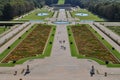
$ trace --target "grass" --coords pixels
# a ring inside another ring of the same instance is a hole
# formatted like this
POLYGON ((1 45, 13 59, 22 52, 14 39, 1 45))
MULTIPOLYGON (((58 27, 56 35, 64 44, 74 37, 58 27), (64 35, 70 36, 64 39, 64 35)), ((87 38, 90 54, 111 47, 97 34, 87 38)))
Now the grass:
POLYGON ((120 26, 108 26, 106 27, 115 33, 119 35, 120 35, 120 26))
POLYGON ((0 27, 0 34, 1 34, 8 30, 10 28, 6 27, 8 28, 2 27, 0 27))
POLYGON ((58 0, 58 4, 64 4, 65 2, 65 0, 58 0))
POLYGON ((96 15, 95 15, 87 10, 85 9, 78 9, 80 10, 71 12, 72 17, 76 17, 80 19, 80 21, 85 21, 83 20, 92 21, 104 21, 104 20, 96 15), (77 13, 85 13, 89 15, 87 16, 78 16, 74 15, 77 13))
POLYGON ((44 20, 45 18, 52 17, 53 16, 53 12, 50 12, 46 9, 37 9, 32 13, 31 13, 28 15, 20 19, 21 20, 44 20), (40 13, 43 12, 50 14, 46 16, 37 16, 38 13, 40 13))
POLYGON ((76 57, 76 56, 80 56, 76 46, 73 34, 71 28, 71 26, 68 26, 67 28, 69 39, 71 51, 71 56, 76 57), (72 43, 72 44, 71 45, 71 43, 72 43))
MULTIPOLYGON (((49 44, 49 41, 53 41, 54 38, 55 37, 50 35, 55 34, 55 30, 54 30, 56 27, 52 25, 51 24, 52 27, 51 32, 48 39, 48 42, 46 42, 46 46, 47 45, 44 49, 44 50, 43 54, 40 54, 36 56, 24 58, 17 61, 16 64, 21 64, 27 60, 41 58, 43 58, 49 55, 50 55, 52 46, 52 44, 49 44)), ((32 28, 27 32, 21 36, 22 38, 17 40, 17 41, 13 43, 15 44, 12 44, 10 49, 5 50, 0 56, 0 60, 1 60, 12 50, 17 46, 15 45, 17 45, 27 37, 33 30, 37 25, 33 25, 35 26, 32 28)), ((11 62, 7 63, 4 63, 6 64, 2 63, 1 62, 0 66, 12 66, 16 65, 11 62)))
POLYGON ((43 54, 48 57, 49 57, 52 49, 52 45, 54 41, 54 36, 56 31, 56 27, 54 25, 52 29, 52 30, 49 37, 50 37, 47 43, 48 43, 46 47, 46 49, 43 54), (52 44, 49 43, 52 42, 52 44))
MULTIPOLYGON (((89 57, 85 55, 79 54, 78 50, 76 46, 76 45, 73 34, 72 33, 71 27, 70 26, 66 28, 68 28, 68 34, 71 34, 71 36, 69 36, 69 41, 74 43, 72 44, 70 44, 71 51, 71 55, 74 57, 81 58, 85 59, 85 58, 94 60, 95 61, 102 65, 105 65, 105 62, 104 61, 93 57, 94 56, 89 57)), ((97 37, 109 50, 113 55, 117 56, 117 58, 120 58, 120 53, 117 51, 116 50, 112 50, 112 46, 105 40, 102 40, 102 38, 99 34, 95 32, 96 31, 91 28, 89 26, 88 28, 96 37, 97 35, 97 37)), ((120 67, 120 64, 114 64, 110 62, 108 65, 105 66, 112 67, 120 67)), ((78 36, 78 35, 77 34, 77 36, 78 36)), ((82 38, 81 37, 81 39, 82 39, 82 38)), ((77 44, 78 44, 78 43, 77 42, 77 44)))

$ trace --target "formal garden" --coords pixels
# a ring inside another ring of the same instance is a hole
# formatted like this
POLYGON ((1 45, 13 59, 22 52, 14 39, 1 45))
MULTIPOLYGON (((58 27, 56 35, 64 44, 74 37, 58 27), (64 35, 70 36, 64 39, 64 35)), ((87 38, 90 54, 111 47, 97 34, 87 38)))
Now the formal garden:
POLYGON ((50 9, 46 9, 42 8, 43 9, 37 9, 25 16, 20 18, 19 20, 44 20, 44 19, 49 17, 50 18, 53 16, 54 12, 50 11, 48 10, 50 9))
MULTIPOLYGON (((67 27, 68 31, 69 38, 71 50, 71 54, 73 57, 84 58, 92 59, 96 61, 101 64, 105 64, 106 61, 110 62, 112 65, 109 66, 113 66, 113 64, 119 64, 120 63, 119 60, 120 59, 119 56, 120 58, 119 52, 118 52, 103 38, 93 29, 88 25, 75 25, 73 26, 69 26, 67 27)), ((118 66, 120 65, 116 65, 118 66)))
POLYGON ((106 27, 115 33, 119 35, 120 35, 120 26, 106 26, 106 27))
MULTIPOLYGON (((0 59, 2 62, 3 63, 7 63, 9 62, 11 64, 10 62, 14 63, 18 62, 16 63, 22 63, 27 60, 35 58, 43 58, 47 56, 50 56, 52 46, 53 38, 54 40, 54 35, 56 28, 55 30, 55 26, 51 25, 41 24, 36 25, 38 24, 34 25, 30 30, 26 31, 23 36, 19 37, 19 39, 5 51, 0 55, 1 56, 0 59)), ((3 65, 5 64, 0 64, 3 65)))
POLYGON ((0 34, 4 33, 5 31, 9 30, 9 27, 4 26, 0 26, 0 34))
POLYGON ((88 21, 105 21, 103 19, 96 15, 92 13, 85 9, 81 9, 81 8, 77 10, 71 12, 72 17, 74 17, 79 18, 81 22, 88 21))

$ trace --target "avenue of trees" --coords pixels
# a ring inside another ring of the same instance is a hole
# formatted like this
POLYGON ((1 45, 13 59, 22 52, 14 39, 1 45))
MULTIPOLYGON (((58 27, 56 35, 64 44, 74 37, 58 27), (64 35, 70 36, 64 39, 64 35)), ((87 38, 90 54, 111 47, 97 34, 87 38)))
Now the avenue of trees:
POLYGON ((49 5, 55 3, 57 3, 58 0, 0 0, 0 20, 10 20, 17 16, 19 16, 36 8, 40 8, 44 5, 46 4, 49 5))
POLYGON ((120 21, 120 0, 65 0, 65 3, 68 4, 72 4, 74 6, 78 5, 79 6, 82 8, 86 8, 87 9, 93 13, 105 18, 111 21, 120 21))

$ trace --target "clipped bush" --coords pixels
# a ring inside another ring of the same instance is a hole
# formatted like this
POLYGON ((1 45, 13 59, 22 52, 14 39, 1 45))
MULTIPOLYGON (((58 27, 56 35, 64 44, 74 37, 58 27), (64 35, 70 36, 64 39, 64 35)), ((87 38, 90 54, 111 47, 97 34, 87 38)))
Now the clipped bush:
POLYGON ((13 60, 13 64, 17 63, 16 62, 16 60, 13 60))
POLYGON ((52 44, 52 42, 49 42, 49 44, 52 44))
POLYGON ((70 42, 70 44, 73 44, 73 42, 70 42))
POLYGON ((71 34, 68 35, 71 36, 71 34))
POLYGON ((54 34, 51 35, 54 36, 54 34))
POLYGON ((10 49, 10 46, 7 48, 10 49))
POLYGON ((113 48, 112 46, 112 50, 115 50, 114 46, 113 48))
POLYGON ((18 38, 21 39, 21 37, 18 38))
POLYGON ((103 36, 102 39, 103 40, 104 40, 103 36))
POLYGON ((109 61, 105 61, 105 64, 108 65, 109 63, 109 61))

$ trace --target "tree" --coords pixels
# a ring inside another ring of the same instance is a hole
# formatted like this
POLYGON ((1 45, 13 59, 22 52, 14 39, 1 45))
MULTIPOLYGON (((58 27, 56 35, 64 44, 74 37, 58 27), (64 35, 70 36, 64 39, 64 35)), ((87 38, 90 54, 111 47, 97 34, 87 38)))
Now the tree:
POLYGON ((7 3, 4 7, 3 13, 3 17, 8 20, 12 19, 13 18, 13 14, 14 8, 11 6, 12 5, 8 3, 8 5, 7 3))

